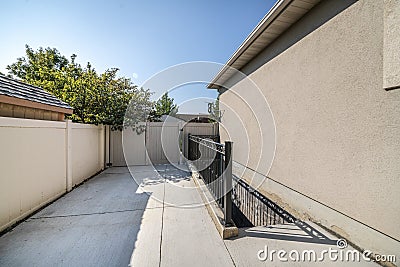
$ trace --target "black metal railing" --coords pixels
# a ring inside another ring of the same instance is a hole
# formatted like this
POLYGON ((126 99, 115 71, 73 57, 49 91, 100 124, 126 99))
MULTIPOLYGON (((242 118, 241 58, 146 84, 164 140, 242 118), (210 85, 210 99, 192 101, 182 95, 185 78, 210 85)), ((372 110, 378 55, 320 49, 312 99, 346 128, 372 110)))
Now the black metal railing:
POLYGON ((238 227, 265 226, 269 225, 289 223, 294 223, 297 219, 272 201, 253 188, 243 180, 235 176, 233 177, 234 183, 232 196, 233 200, 233 220, 238 227))
POLYGON ((224 212, 224 219, 227 224, 232 220, 237 227, 263 226, 297 222, 296 218, 256 190, 242 179, 232 175, 232 142, 219 143, 219 136, 193 135, 189 135, 188 159, 192 161, 210 192, 219 206, 224 212))
POLYGON ((223 144, 219 143, 219 136, 211 136, 199 135, 195 136, 189 134, 188 139, 188 159, 192 161, 210 192, 213 196, 216 202, 223 211, 224 213, 224 224, 229 226, 232 222, 232 198, 231 194, 232 184, 232 142, 227 141, 223 144))

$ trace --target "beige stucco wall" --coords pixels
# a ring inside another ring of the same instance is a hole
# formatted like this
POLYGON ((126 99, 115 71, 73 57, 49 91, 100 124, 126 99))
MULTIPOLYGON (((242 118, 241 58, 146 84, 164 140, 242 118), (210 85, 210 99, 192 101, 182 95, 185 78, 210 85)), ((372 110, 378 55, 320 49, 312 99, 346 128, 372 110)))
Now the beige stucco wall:
MULTIPOLYGON (((397 199, 400 194, 400 139, 400 90, 384 91, 383 83, 383 1, 367 0, 355 2, 251 73, 250 77, 258 86, 269 102, 276 124, 276 153, 270 172, 252 160, 245 164, 237 148, 260 138, 256 134, 251 134, 252 125, 248 125, 249 139, 229 137, 221 130, 222 139, 234 139, 234 160, 256 170, 282 184, 287 190, 300 193, 314 203, 321 203, 321 207, 355 222, 367 225, 362 231, 379 231, 395 239, 400 240, 400 229, 398 225, 400 210, 397 199)), ((240 83, 220 96, 221 103, 225 103, 225 114, 222 119, 222 123, 229 133, 235 133, 240 125, 229 118, 234 117, 233 111, 243 117, 250 116, 241 102, 245 100, 254 104, 253 93, 240 83), (235 91, 243 99, 234 96, 235 91)), ((285 33, 279 39, 242 70, 250 70, 279 46, 285 46, 285 42, 311 24, 319 21, 333 1, 324 1, 285 33)), ((344 220, 339 221, 337 225, 332 225, 324 219, 322 208, 309 213, 311 204, 290 203, 299 200, 288 196, 279 196, 282 203, 295 206, 299 214, 308 216, 352 240, 352 235, 357 230, 344 220)), ((275 194, 268 180, 261 186, 261 190, 269 194, 275 194)), ((264 128, 263 135, 273 134, 271 130, 264 128)), ((358 237, 353 240, 361 240, 363 233, 356 233, 358 237)))
POLYGON ((104 163, 104 127, 74 123, 24 119, 0 117, 0 227, 1 231, 22 219, 47 203, 55 199, 70 189, 74 185, 79 183, 103 169, 104 163), (71 124, 70 137, 68 137, 68 124, 71 124))
POLYGON ((383 83, 384 88, 389 89, 396 88, 400 88, 400 54, 399 50, 400 38, 400 1, 396 0, 384 0, 384 30, 383 63, 383 68, 384 72, 383 83))

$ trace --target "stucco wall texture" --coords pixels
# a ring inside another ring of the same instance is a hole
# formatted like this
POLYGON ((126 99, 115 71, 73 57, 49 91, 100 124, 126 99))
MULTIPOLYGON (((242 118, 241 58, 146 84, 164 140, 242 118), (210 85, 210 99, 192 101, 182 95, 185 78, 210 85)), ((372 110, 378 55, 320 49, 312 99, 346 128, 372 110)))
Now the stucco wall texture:
POLYGON ((398 0, 384 0, 384 31, 383 64, 384 71, 383 74, 383 86, 387 89, 400 88, 400 55, 399 51, 400 37, 400 4, 398 0))
MULTIPOLYGON (((227 108, 222 119, 221 140, 232 139, 234 143, 234 160, 251 168, 255 169, 289 187, 379 231, 399 240, 400 236, 398 198, 400 194, 400 151, 399 147, 400 129, 400 90, 385 91, 383 87, 383 1, 366 0, 356 2, 337 14, 274 58, 270 60, 249 75, 261 90, 268 101, 273 114, 276 126, 276 154, 269 173, 265 166, 257 166, 257 159, 252 158, 246 163, 237 148, 258 139, 256 131, 249 130, 248 140, 232 136, 228 137, 226 132, 236 132, 237 123, 229 119, 234 113, 243 114, 250 111, 241 108, 243 99, 234 96, 234 92, 251 99, 252 92, 239 84, 220 95, 220 101, 234 110, 227 108)), ((324 1, 277 40, 282 43, 310 20, 319 20, 319 14, 330 1, 324 1)), ((269 47, 242 70, 250 69, 268 55, 269 47)), ((271 129, 263 128, 263 135, 271 134, 271 129)), ((263 190, 268 191, 264 184, 263 190)))

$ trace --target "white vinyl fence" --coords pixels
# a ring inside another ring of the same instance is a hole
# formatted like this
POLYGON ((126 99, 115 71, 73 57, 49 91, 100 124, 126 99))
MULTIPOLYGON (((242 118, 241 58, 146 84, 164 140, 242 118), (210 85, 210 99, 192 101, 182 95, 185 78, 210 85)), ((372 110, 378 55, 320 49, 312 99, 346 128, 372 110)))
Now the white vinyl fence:
POLYGON ((125 129, 124 132, 120 131, 110 131, 110 162, 112 166, 127 166, 124 153, 125 152, 128 165, 147 165, 147 159, 145 143, 145 133, 138 134, 134 131, 130 129, 125 129), (124 152, 124 147, 126 148, 124 152))
POLYGON ((196 123, 170 122, 146 122, 146 131, 139 135, 133 131, 125 129, 124 132, 118 131, 111 131, 111 147, 110 151, 112 151, 110 160, 113 166, 127 166, 126 162, 130 165, 139 165, 158 164, 171 162, 176 163, 182 162, 184 155, 187 155, 187 145, 188 147, 187 137, 189 133, 195 135, 218 135, 218 124, 214 123, 196 123), (183 155, 180 152, 184 151, 183 155))
POLYGON ((70 190, 75 186, 104 168, 105 142, 105 127, 73 123, 69 121, 65 122, 36 120, 0 117, 0 231, 12 225, 44 205, 70 190))
POLYGON ((181 152, 187 150, 187 134, 211 135, 218 134, 218 124, 204 123, 191 123, 185 124, 181 122, 155 123, 156 122, 146 123, 146 131, 139 135, 132 130, 118 131, 109 131, 110 127, 73 123, 69 121, 62 122, 0 117, 0 232, 70 190, 76 185, 104 169, 107 162, 115 166, 143 165, 173 162, 183 162, 183 156, 181 152))

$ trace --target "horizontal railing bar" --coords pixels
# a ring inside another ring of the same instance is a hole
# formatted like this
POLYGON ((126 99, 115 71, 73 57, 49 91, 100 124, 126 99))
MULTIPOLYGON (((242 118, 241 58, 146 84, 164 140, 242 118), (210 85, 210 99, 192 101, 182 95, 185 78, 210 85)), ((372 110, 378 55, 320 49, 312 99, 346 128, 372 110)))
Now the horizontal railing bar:
MULTIPOLYGON (((223 148, 225 147, 217 145, 216 146, 217 148, 214 147, 210 145, 206 144, 201 141, 202 142, 198 142, 194 140, 190 140, 195 142, 202 146, 214 151, 223 155, 225 155, 225 152, 223 148)), ((219 144, 217 143, 216 143, 214 144, 219 144)))
POLYGON ((190 135, 188 139, 198 143, 206 142, 212 144, 217 145, 215 146, 225 147, 225 145, 220 143, 215 142, 211 140, 202 138, 195 136, 190 135))
POLYGON ((217 149, 213 147, 203 144, 199 143, 201 145, 202 145, 207 148, 211 150, 221 154, 224 155, 225 155, 225 152, 217 149))

